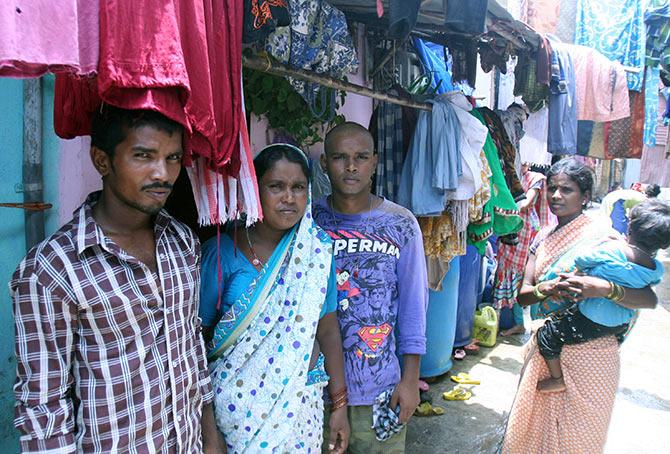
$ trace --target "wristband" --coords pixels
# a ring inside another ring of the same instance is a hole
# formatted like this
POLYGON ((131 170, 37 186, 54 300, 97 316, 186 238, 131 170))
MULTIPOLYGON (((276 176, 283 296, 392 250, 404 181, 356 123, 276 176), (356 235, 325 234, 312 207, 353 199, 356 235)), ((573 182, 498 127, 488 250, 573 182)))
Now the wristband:
POLYGON ((548 295, 543 294, 540 290, 539 288, 539 284, 538 284, 534 287, 533 292, 534 296, 539 300, 537 301, 542 301, 548 298, 548 295))

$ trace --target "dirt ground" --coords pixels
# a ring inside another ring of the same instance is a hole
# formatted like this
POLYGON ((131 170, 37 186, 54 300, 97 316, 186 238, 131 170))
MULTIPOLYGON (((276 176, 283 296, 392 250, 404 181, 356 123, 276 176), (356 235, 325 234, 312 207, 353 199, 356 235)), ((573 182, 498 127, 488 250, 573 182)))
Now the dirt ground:
MULTIPOLYGON (((515 395, 522 363, 522 347, 527 335, 501 338, 495 348, 483 348, 478 356, 468 356, 462 361, 455 361, 451 373, 467 372, 473 377, 481 380, 481 385, 472 387, 473 397, 466 402, 446 402, 441 397, 442 392, 452 389, 455 384, 445 375, 431 385, 430 394, 434 403, 445 408, 445 415, 426 418, 412 418, 409 425, 406 450, 407 454, 462 453, 495 453, 501 443, 508 413, 515 395)), ((665 453, 670 452, 670 345, 670 252, 662 251, 659 257, 667 269, 664 281, 657 287, 660 303, 656 309, 643 311, 633 332, 621 349, 622 364, 621 377, 605 452, 611 454, 665 453)))

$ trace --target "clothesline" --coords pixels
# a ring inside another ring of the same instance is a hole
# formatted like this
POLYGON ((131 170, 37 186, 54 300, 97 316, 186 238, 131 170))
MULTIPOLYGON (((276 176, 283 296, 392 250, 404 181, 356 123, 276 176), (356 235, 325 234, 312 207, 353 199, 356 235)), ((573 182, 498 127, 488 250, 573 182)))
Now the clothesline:
POLYGON ((243 55, 243 65, 248 68, 279 76, 290 77, 310 82, 313 82, 323 86, 358 94, 382 101, 423 110, 432 110, 432 105, 428 103, 413 101, 413 100, 376 91, 367 87, 313 73, 300 69, 291 68, 285 65, 269 59, 256 56, 247 56, 243 55))

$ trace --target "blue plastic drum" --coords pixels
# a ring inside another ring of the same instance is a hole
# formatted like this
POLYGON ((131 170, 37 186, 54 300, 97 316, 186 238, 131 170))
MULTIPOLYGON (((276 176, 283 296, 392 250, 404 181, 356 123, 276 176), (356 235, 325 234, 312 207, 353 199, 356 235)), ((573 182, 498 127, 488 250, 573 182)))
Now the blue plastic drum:
POLYGON ((449 371, 452 366, 452 352, 456 325, 460 271, 460 257, 456 257, 450 263, 450 269, 443 281, 443 289, 439 292, 429 291, 426 334, 427 338, 427 350, 421 361, 421 377, 432 377, 441 375, 449 371))
POLYGON ((454 347, 460 347, 470 344, 472 336, 474 316, 477 304, 478 295, 481 279, 481 256, 477 251, 476 247, 468 245, 466 255, 460 257, 460 273, 457 315, 455 334, 454 347))

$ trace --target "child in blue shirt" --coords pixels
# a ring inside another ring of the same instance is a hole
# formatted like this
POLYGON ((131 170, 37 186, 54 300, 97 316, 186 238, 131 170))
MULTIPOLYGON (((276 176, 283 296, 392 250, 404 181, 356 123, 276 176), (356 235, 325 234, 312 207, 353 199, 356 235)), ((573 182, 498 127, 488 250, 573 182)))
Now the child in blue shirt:
POLYGON ((556 392, 565 390, 565 385, 560 364, 560 355, 563 345, 577 344, 610 335, 621 336, 627 332, 638 312, 617 304, 623 297, 623 291, 620 286, 631 288, 641 288, 659 283, 663 275, 663 265, 654 257, 658 250, 670 247, 670 204, 655 199, 651 199, 638 204, 631 212, 627 242, 612 240, 607 240, 598 244, 593 248, 575 258, 575 265, 580 273, 608 280, 612 283, 612 292, 608 298, 589 298, 582 300, 561 314, 547 321, 537 332, 538 347, 549 368, 551 377, 538 383, 537 388, 539 392, 556 392))

